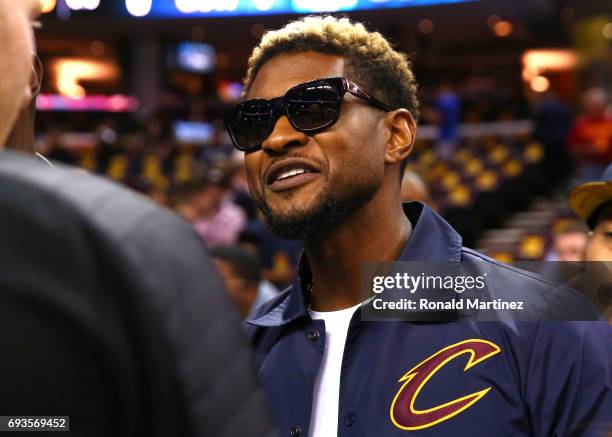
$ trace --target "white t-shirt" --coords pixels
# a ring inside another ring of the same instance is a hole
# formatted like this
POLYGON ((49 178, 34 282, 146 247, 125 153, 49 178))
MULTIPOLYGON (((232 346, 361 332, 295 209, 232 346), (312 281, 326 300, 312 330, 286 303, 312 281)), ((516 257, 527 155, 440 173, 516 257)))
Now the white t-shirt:
POLYGON ((355 311, 361 304, 346 309, 330 312, 324 312, 310 311, 311 317, 316 320, 325 320, 325 348, 321 366, 315 380, 313 402, 309 437, 328 437, 337 435, 339 407, 339 392, 342 361, 347 334, 350 321, 355 311))

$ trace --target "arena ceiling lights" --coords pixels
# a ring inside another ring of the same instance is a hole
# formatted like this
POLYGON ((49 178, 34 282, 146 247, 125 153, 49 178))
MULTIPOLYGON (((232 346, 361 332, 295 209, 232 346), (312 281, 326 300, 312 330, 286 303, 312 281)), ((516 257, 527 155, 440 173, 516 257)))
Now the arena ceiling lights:
MULTIPOLYGON (((141 17, 162 18, 183 18, 209 16, 229 16, 275 14, 328 12, 411 7, 416 6, 426 6, 440 4, 460 3, 478 0, 125 0, 126 9, 130 15, 141 17)), ((75 1, 97 1, 95 0, 71 0, 75 1)))
POLYGON ((100 6, 100 0, 64 0, 69 9, 77 11, 80 10, 92 11, 96 9, 100 6))
POLYGON ((143 17, 149 14, 151 10, 152 6, 153 0, 126 0, 126 8, 130 15, 137 17, 143 17))

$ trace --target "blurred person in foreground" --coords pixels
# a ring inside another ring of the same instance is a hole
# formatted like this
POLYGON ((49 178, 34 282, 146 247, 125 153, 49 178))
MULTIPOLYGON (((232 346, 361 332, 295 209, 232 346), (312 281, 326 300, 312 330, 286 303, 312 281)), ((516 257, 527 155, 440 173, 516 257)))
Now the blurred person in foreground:
POLYGON ((242 319, 246 318, 265 303, 278 295, 278 289, 262 278, 262 267, 257 254, 250 252, 239 246, 218 246, 211 251, 211 255, 235 304, 242 319))
POLYGON ((572 126, 568 140, 570 149, 578 158, 578 179, 582 182, 598 178, 606 167, 612 160, 612 115, 606 113, 609 100, 607 92, 602 88, 591 88, 585 92, 582 99, 584 110, 583 114, 576 120, 572 126))
POLYGON ((0 61, 0 71, 2 71, 2 79, 0 83, 0 96, 2 100, 2 106, 0 106, 0 145, 5 146, 9 133, 14 129, 16 120, 23 110, 27 108, 32 99, 32 89, 31 85, 32 71, 32 54, 34 53, 33 36, 31 28, 31 22, 37 15, 36 11, 40 9, 40 1, 34 0, 25 0, 17 4, 14 11, 9 10, 13 2, 3 0, 0 4, 0 22, 4 37, 12 39, 3 43, 3 55, 0 61))
POLYGON ((381 34, 367 31, 363 25, 329 17, 307 17, 265 34, 249 60, 243 101, 225 115, 226 126, 236 147, 244 152, 249 189, 269 228, 281 237, 303 239, 305 248, 294 284, 247 321, 262 379, 282 432, 292 436, 402 436, 414 430, 421 435, 573 435, 606 432, 612 424, 612 330, 606 323, 474 322, 420 322, 364 321, 361 316, 370 303, 362 293, 362 262, 369 261, 459 262, 475 270, 495 267, 497 290, 503 296, 532 296, 537 300, 556 295, 548 283, 531 274, 498 263, 462 246, 462 237, 424 203, 401 203, 400 178, 414 142, 418 109, 415 80, 406 57, 393 49, 381 34))
MULTIPOLYGON (((28 153, 0 151, 0 347, 3 352, 0 362, 0 414, 4 416, 68 416, 68 422, 53 421, 46 431, 69 430, 73 435, 132 437, 272 435, 272 429, 238 318, 206 252, 192 228, 176 216, 162 210, 143 197, 107 181, 61 165, 54 168, 32 156, 28 153)), ((0 150, 4 147, 19 112, 31 99, 30 75, 33 44, 31 25, 42 5, 34 0, 0 0, 0 150)), ((18 431, 40 431, 41 422, 32 420, 18 431)), ((11 426, 7 418, 3 419, 2 427, 11 426)))

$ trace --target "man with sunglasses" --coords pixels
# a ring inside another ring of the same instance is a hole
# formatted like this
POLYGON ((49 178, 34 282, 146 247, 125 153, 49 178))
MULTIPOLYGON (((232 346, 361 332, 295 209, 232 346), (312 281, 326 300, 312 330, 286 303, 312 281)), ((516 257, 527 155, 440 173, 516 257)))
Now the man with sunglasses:
POLYGON ((235 147, 244 152, 250 191, 271 230, 282 237, 304 240, 305 249, 294 284, 247 321, 262 379, 282 433, 293 436, 401 436, 415 431, 424 435, 566 435, 606 431, 612 422, 612 330, 605 324, 484 323, 468 322, 427 323, 362 321, 362 266, 365 261, 447 261, 499 267, 499 282, 504 289, 544 294, 551 286, 529 274, 501 265, 461 246, 461 237, 426 205, 417 202, 401 205, 400 182, 404 165, 414 143, 418 110, 414 77, 405 56, 393 50, 381 34, 369 32, 362 25, 331 17, 307 17, 265 34, 250 58, 244 91, 245 100, 226 114, 225 123, 235 147))

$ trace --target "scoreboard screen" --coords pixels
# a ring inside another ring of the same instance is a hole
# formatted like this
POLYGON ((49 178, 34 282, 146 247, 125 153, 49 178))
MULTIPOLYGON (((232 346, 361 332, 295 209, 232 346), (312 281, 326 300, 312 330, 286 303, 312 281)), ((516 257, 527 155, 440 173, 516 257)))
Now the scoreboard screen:
POLYGON ((457 3, 462 3, 475 0, 127 0, 127 4, 133 4, 133 9, 128 6, 127 11, 139 9, 136 3, 142 3, 140 10, 147 13, 131 14, 139 16, 154 18, 175 18, 188 17, 257 15, 278 14, 330 12, 376 9, 399 8, 457 3))

